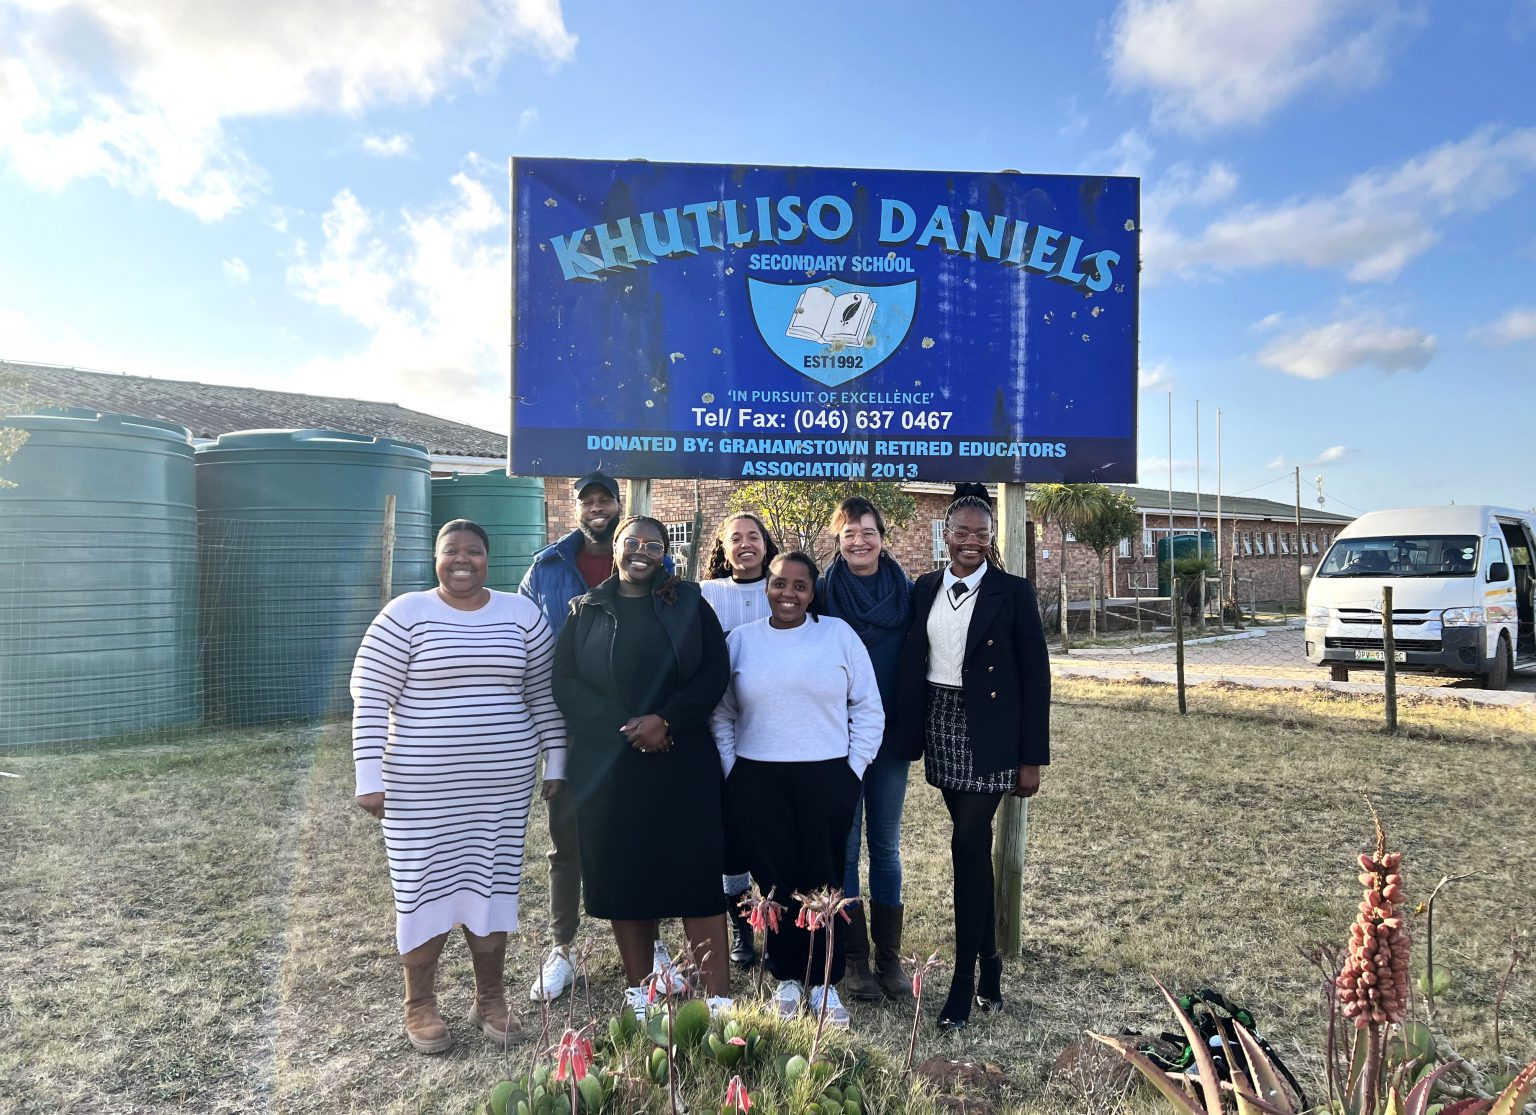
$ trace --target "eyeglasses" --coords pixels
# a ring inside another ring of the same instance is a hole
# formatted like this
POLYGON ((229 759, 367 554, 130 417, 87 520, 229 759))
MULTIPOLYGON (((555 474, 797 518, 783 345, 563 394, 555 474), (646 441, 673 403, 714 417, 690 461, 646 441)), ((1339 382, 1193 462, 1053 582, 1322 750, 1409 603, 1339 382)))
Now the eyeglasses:
POLYGON ((992 541, 993 533, 990 529, 968 530, 962 528, 946 527, 946 533, 955 541, 961 543, 972 541, 985 545, 992 541))
POLYGON ((664 543, 657 541, 643 541, 634 536, 627 536, 622 541, 622 547, 625 553, 634 553, 642 550, 648 555, 654 557, 660 557, 665 554, 666 548, 664 543))
POLYGON ((879 534, 878 530, 872 529, 865 529, 861 530, 845 530, 840 533, 841 540, 850 541, 859 540, 866 541, 872 541, 878 538, 879 534))

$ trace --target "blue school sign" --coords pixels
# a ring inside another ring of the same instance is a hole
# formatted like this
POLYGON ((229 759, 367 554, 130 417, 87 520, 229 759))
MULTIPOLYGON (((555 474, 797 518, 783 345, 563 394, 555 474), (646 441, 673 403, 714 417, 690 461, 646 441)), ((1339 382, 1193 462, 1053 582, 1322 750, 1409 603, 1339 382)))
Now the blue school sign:
POLYGON ((513 169, 515 304, 512 471, 526 475, 578 475, 596 468, 633 477, 1135 482, 1139 181, 1131 178, 517 159, 513 169))

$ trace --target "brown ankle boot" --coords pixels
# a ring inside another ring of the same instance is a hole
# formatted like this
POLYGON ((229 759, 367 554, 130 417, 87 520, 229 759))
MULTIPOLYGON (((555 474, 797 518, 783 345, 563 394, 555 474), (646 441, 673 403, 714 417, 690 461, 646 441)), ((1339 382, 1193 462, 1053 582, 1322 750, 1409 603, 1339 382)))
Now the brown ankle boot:
POLYGON ((475 1003, 470 1012, 470 1021, 496 1042, 504 1043, 521 1029, 520 1021, 510 1013, 505 993, 504 973, 507 932, 500 932, 478 937, 465 927, 464 933, 471 953, 476 985, 475 1003))
POLYGON ((869 967, 870 948, 863 903, 848 907, 849 923, 842 928, 845 945, 845 972, 840 984, 840 994, 853 1001, 878 1002, 884 997, 881 987, 869 967))
POLYGON ((429 1054, 442 1053, 452 1046, 452 1038, 438 1010, 435 986, 438 961, 448 934, 444 933, 432 938, 401 956, 405 982, 405 1033, 412 1046, 419 1052, 429 1054))
POLYGON ((912 999, 912 981, 901 968, 900 957, 904 911, 903 906, 870 903, 870 927, 875 949, 875 969, 879 984, 886 995, 894 999, 912 999))

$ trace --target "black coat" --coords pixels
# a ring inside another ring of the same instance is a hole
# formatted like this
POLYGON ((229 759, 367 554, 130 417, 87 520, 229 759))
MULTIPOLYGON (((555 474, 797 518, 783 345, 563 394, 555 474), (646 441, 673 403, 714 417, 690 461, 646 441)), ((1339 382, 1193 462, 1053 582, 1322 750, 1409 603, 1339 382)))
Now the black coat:
MULTIPOLYGON (((1049 763, 1050 671, 1046 643, 1033 588, 1027 580, 992 568, 988 569, 978 587, 967 636, 962 675, 962 688, 974 769, 978 774, 1049 763)), ((900 753, 906 759, 920 758, 924 749, 927 699, 928 615, 943 584, 943 569, 920 576, 913 590, 914 622, 903 646, 899 672, 899 709, 900 753)))

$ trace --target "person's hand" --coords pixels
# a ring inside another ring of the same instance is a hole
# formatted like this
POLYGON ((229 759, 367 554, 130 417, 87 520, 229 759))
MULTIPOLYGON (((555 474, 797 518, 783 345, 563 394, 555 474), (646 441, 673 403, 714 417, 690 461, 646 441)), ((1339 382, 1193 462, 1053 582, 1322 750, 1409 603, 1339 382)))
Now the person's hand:
POLYGON ((563 789, 564 783, 563 779, 547 779, 543 781, 541 788, 541 799, 547 802, 559 794, 563 789))
POLYGON ((663 718, 654 713, 633 718, 621 727, 620 731, 629 741, 632 747, 644 752, 664 751, 672 745, 667 724, 663 718))
POLYGON ((1040 767, 1036 765, 1022 765, 1017 768, 1016 781, 1013 796, 1024 798, 1030 798, 1038 793, 1040 786, 1040 767))
POLYGON ((357 795, 355 801, 360 808, 377 819, 383 819, 385 808, 385 794, 381 791, 362 795, 357 795))

